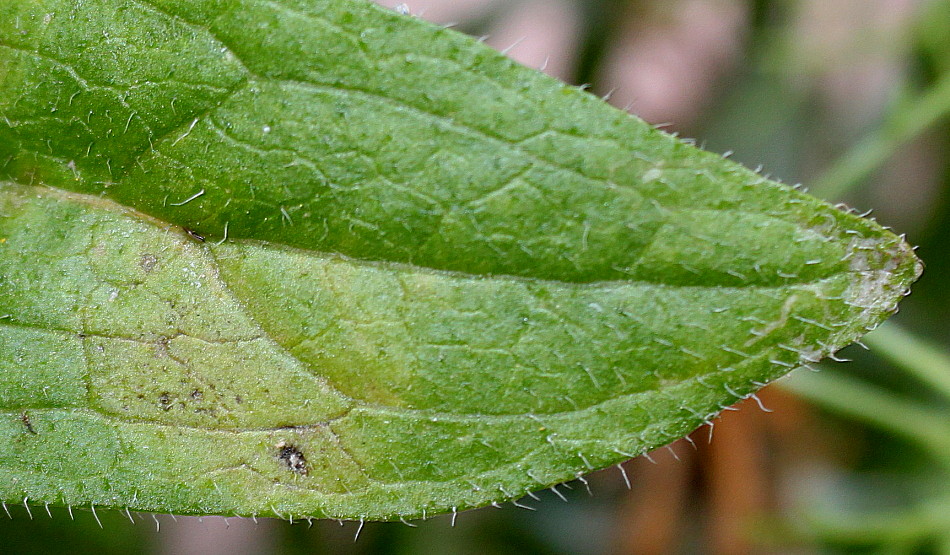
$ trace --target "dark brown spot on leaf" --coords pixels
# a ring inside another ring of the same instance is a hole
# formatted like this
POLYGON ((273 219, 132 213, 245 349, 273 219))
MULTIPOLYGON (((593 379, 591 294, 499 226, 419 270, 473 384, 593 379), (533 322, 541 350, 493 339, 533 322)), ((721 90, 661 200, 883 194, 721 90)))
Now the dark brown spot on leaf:
POLYGON ((26 428, 29 433, 36 435, 37 433, 33 426, 29 415, 27 412, 23 412, 20 418, 22 422, 26 428))
POLYGON ((288 470, 300 475, 308 475, 308 470, 306 458, 300 450, 295 446, 284 442, 277 443, 278 453, 278 458, 288 470))

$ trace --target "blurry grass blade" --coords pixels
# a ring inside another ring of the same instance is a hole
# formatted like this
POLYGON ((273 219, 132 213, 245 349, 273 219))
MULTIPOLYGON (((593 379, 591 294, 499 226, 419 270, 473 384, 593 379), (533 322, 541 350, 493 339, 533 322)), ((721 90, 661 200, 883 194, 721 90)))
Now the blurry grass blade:
POLYGON ((876 352, 900 367, 950 400, 950 356, 941 348, 907 331, 896 324, 888 323, 866 337, 865 341, 876 352))
POLYGON ((935 84, 915 98, 904 100, 893 112, 883 126, 868 135, 856 144, 835 163, 812 187, 813 193, 823 198, 832 199, 840 198, 859 185, 886 162, 899 148, 950 115, 950 72, 946 72, 935 84))
POLYGON ((950 73, 950 26, 946 25, 946 21, 950 20, 950 1, 944 0, 933 0, 924 5, 916 29, 917 38, 921 48, 931 66, 939 73, 950 73))
POLYGON ((357 0, 12 0, 0 4, 0 406, 0 498, 57 504, 94 504, 167 512, 381 519, 409 518, 508 500, 623 460, 679 438, 763 384, 847 345, 888 316, 921 269, 909 246, 886 230, 675 139, 583 92, 515 64, 468 37, 357 0))
POLYGON ((807 530, 802 530, 800 534, 839 545, 864 546, 879 544, 903 545, 926 544, 935 539, 943 539, 950 529, 950 498, 938 498, 927 503, 898 512, 880 513, 865 513, 857 515, 844 514, 823 510, 808 514, 805 519, 808 523, 807 530))
POLYGON ((856 418, 907 439, 920 443, 945 463, 950 464, 950 419, 946 411, 901 398, 889 392, 858 380, 835 373, 824 372, 797 375, 782 384, 805 398, 840 413, 856 418))

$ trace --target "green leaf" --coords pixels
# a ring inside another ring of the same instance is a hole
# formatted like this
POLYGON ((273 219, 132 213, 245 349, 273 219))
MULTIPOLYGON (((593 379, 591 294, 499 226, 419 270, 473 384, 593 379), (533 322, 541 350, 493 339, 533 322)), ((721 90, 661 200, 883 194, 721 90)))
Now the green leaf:
POLYGON ((765 383, 849 344, 892 312, 921 269, 909 246, 888 231, 665 134, 585 93, 518 65, 467 37, 357 0, 6 0, 0 6, 0 346, 0 499, 170 512, 380 519, 410 518, 508 500, 624 460, 682 436, 765 383))

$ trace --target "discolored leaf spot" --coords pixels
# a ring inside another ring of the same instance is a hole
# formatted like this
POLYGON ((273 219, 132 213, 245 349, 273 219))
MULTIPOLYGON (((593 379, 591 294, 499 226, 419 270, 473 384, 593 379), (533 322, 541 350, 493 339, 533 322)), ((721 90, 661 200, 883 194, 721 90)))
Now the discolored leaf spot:
POLYGON ((285 467, 292 472, 301 475, 308 475, 307 459, 304 455, 298 448, 293 445, 288 444, 284 442, 280 442, 276 446, 278 450, 278 458, 285 467))
POLYGON ((0 500, 102 506, 161 512, 396 520, 507 501, 659 447, 714 419, 722 409, 793 369, 832 354, 884 320, 920 272, 920 264, 904 241, 875 224, 694 148, 584 93, 521 66, 460 34, 356 0, 7 0, 0 7, 0 389, 0 500))

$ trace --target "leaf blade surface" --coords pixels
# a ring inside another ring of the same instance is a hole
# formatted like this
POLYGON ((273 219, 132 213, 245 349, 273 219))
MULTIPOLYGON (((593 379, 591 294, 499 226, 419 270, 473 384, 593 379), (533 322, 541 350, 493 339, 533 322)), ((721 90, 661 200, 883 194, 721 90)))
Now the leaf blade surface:
POLYGON ((44 0, 8 2, 0 10, 0 173, 0 276, 3 280, 0 405, 7 414, 0 466, 7 475, 0 497, 70 504, 99 504, 168 512, 314 516, 361 519, 409 518, 505 500, 623 460, 682 436, 764 383, 847 345, 891 313, 920 268, 909 246, 878 226, 691 147, 587 95, 524 68, 461 35, 357 1, 44 0))

